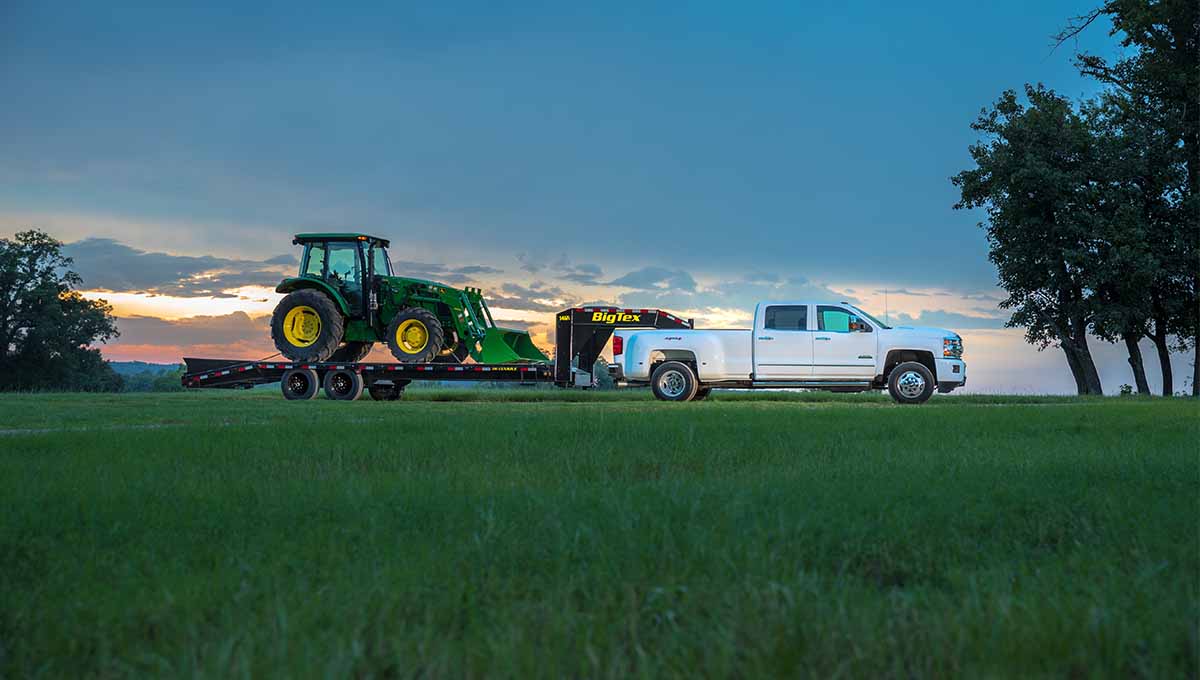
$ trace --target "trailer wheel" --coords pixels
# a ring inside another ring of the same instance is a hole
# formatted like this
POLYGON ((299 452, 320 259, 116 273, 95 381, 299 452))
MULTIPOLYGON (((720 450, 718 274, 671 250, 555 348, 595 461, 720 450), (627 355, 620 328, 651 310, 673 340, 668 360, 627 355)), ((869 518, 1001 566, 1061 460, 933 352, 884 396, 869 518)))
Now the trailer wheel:
POLYGON ((920 404, 928 400, 936 388, 934 377, 926 366, 918 362, 904 362, 895 367, 889 375, 888 380, 888 389, 890 394, 897 403, 909 405, 920 404))
POLYGON ((661 364, 653 373, 651 377, 652 390, 657 399, 668 401, 688 401, 694 398, 698 390, 698 380, 693 370, 686 364, 676 361, 668 361, 661 364))
POLYGON ((310 369, 289 369, 283 375, 281 381, 281 387, 284 397, 288 400, 309 400, 314 398, 318 391, 320 382, 316 372, 310 369))
POLYGON ((361 375, 354 371, 345 369, 327 371, 324 380, 324 390, 327 398, 334 400, 357 400, 363 392, 364 385, 361 375))
POLYGON ((388 325, 387 340, 389 348, 396 359, 403 363, 427 363, 432 361, 440 352, 444 344, 444 334, 442 326, 436 315, 428 310, 418 307, 410 307, 399 312, 388 325))
POLYGON ((276 348, 291 361, 306 362, 317 362, 326 360, 337 350, 344 332, 344 320, 340 311, 333 301, 322 292, 312 289, 300 289, 290 293, 281 300, 274 310, 271 322, 271 333, 276 348))
POLYGON ((370 385, 367 389, 372 399, 376 401, 395 401, 400 399, 403 395, 404 387, 399 385, 377 383, 370 385))
POLYGON ((341 362, 352 363, 360 361, 370 353, 374 343, 370 342, 359 342, 347 342, 341 345, 327 360, 331 362, 341 362))

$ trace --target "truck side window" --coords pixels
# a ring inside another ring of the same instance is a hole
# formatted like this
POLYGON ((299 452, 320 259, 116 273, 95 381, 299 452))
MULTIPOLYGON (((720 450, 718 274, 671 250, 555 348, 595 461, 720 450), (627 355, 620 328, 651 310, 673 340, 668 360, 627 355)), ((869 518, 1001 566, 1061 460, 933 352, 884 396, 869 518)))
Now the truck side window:
POLYGON ((824 331, 841 332, 851 332, 852 328, 856 332, 871 332, 871 327, 858 315, 839 307, 827 306, 818 306, 817 314, 819 329, 824 331))
POLYGON ((794 306, 771 306, 766 309, 764 325, 766 329, 801 331, 807 330, 807 307, 802 305, 794 306))

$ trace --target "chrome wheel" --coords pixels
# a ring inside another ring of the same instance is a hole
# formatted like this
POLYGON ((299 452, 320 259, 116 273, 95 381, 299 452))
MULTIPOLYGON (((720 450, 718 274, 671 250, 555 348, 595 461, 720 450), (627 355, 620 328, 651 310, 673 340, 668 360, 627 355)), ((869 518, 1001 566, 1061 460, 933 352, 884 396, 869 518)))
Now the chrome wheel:
POLYGON ((920 397, 925 390, 926 382, 924 378, 919 372, 910 370, 901 374, 897 381, 897 388, 901 395, 910 399, 915 399, 920 397))
POLYGON ((673 399, 679 397, 685 392, 687 385, 686 377, 678 371, 671 370, 664 373, 659 379, 658 386, 660 391, 663 395, 673 399))

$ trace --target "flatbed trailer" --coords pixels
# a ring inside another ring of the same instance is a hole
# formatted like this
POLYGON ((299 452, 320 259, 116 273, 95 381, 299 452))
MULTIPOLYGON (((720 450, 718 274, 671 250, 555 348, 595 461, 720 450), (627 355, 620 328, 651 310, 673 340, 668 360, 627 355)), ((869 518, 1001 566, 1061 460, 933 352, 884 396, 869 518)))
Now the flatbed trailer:
POLYGON ((186 369, 181 381, 185 388, 247 389, 262 384, 280 383, 283 394, 289 400, 312 399, 323 389, 328 398, 341 400, 355 400, 365 391, 378 400, 398 400, 406 386, 414 381, 478 381, 535 384, 551 383, 559 387, 590 387, 595 383, 594 365, 617 328, 693 329, 694 321, 657 309, 630 309, 607 307, 575 307, 555 314, 556 344, 553 361, 494 364, 456 363, 295 362, 291 361, 199 358, 184 358, 186 369))

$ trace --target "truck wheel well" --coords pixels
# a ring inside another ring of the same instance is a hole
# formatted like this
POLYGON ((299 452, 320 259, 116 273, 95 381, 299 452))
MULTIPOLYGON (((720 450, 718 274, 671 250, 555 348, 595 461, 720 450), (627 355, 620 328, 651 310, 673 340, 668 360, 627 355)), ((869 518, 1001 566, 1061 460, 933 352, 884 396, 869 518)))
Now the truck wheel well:
POLYGON ((936 379, 937 372, 932 351, 910 350, 904 350, 892 350, 888 352, 880 382, 886 383, 893 369, 901 363, 912 361, 923 364, 936 379))
POLYGON ((650 365, 649 371, 651 375, 662 363, 669 361, 677 361, 688 365, 697 376, 699 376, 698 366, 698 362, 694 353, 689 350, 671 349, 653 350, 649 355, 650 365))

